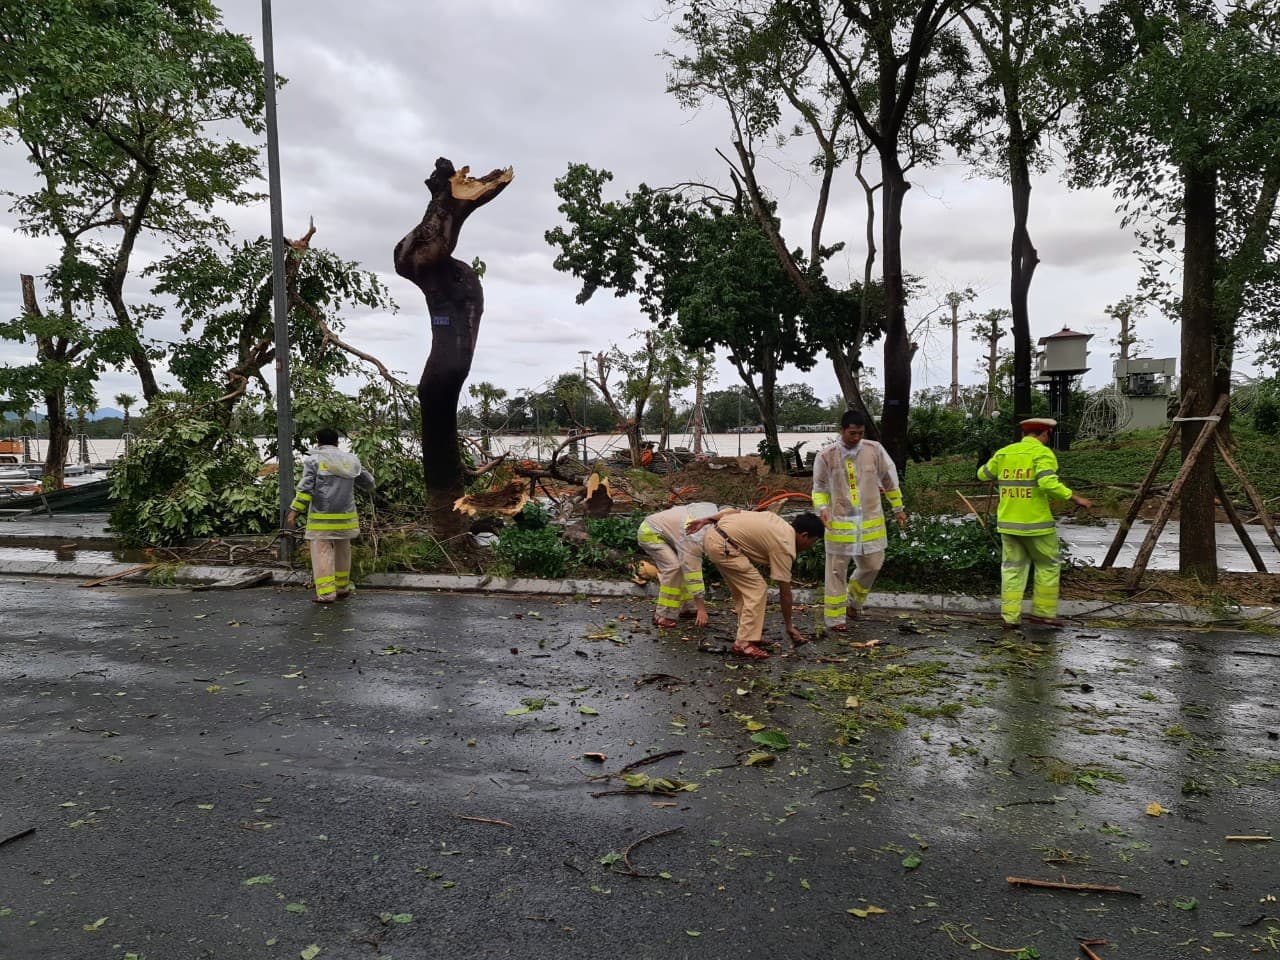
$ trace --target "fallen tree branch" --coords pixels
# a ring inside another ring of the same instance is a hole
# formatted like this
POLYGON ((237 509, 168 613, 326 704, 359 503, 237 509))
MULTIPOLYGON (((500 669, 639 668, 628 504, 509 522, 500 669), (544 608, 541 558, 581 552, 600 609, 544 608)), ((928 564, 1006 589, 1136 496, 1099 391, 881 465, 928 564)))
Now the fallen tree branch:
POLYGON ((613 873, 640 878, 657 878, 659 873, 647 873, 636 870, 629 858, 631 852, 642 843, 679 832, 684 828, 678 826, 643 837, 630 844, 622 853, 621 861, 627 870, 618 870, 615 863, 611 868, 613 873))
POLYGON ((1010 885, 1046 889, 1082 892, 1112 893, 1138 897, 1142 897, 1141 893, 1114 886, 1048 881, 1008 876, 1006 880, 1010 885))

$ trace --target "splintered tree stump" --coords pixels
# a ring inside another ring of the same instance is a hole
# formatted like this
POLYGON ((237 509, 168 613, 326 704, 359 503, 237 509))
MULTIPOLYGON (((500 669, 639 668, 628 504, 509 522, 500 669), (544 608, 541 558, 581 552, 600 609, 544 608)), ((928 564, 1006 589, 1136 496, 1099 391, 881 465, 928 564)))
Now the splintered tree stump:
POLYGON ((453 257, 463 223, 472 212, 497 196, 513 178, 513 168, 496 169, 481 178, 470 178, 468 166, 456 171, 450 159, 439 158, 431 175, 425 182, 432 196, 421 221, 395 246, 394 257, 395 272, 416 284, 426 299, 432 338, 431 347, 418 387, 421 412, 423 466, 428 499, 427 508, 435 534, 443 538, 462 533, 467 518, 453 510, 453 503, 463 495, 466 477, 457 430, 458 401, 471 367, 483 311, 483 293, 479 276, 473 266, 453 257))

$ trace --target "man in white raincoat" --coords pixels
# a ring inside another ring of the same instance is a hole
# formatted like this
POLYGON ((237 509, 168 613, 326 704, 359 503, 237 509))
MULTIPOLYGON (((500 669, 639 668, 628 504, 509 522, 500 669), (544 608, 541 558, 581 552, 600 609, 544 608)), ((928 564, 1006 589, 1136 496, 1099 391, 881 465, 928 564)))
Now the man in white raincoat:
MULTIPOLYGON (((661 628, 671 628, 677 626, 677 617, 693 616, 698 627, 705 626, 708 619, 705 605, 702 561, 704 530, 688 533, 688 522, 717 514, 717 505, 707 502, 698 502, 670 508, 648 516, 641 524, 637 533, 638 544, 652 560, 659 573, 659 593, 652 622, 661 628)), ((726 508, 725 514, 736 512, 731 508, 726 508)))
POLYGON ((895 465, 881 444, 864 438, 867 418, 860 412, 850 410, 841 417, 840 439, 822 449, 814 460, 812 502, 825 526, 825 570, 824 625, 828 629, 844 633, 847 619, 857 618, 883 565, 887 536, 881 497, 881 490, 889 501, 900 527, 906 529, 907 521, 895 465), (850 558, 855 562, 854 576, 848 576, 850 558))
POLYGON ((308 512, 305 537, 309 543, 316 596, 313 602, 329 604, 350 595, 351 541, 359 536, 360 530, 354 498, 355 486, 367 491, 374 487, 374 479, 354 454, 338 449, 338 432, 331 428, 322 428, 317 433, 318 446, 304 457, 302 478, 286 519, 286 526, 293 527, 299 512, 308 512))

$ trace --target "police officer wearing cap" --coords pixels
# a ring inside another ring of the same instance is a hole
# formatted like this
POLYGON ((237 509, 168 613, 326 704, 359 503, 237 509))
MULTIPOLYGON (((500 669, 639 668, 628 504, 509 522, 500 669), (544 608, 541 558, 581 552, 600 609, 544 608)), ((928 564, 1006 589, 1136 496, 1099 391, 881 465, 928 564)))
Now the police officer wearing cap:
POLYGON ((1074 493, 1059 479, 1057 458, 1048 444, 1057 422, 1050 418, 1033 418, 1020 421, 1023 439, 998 450, 978 472, 978 479, 997 482, 1000 495, 996 524, 1002 540, 1002 617, 1005 630, 1014 630, 1020 626, 1023 600, 1029 573, 1034 569, 1032 607, 1027 622, 1050 627, 1062 627, 1063 621, 1057 617, 1059 593, 1060 557, 1056 527, 1049 503, 1049 497, 1070 501, 1087 509, 1092 506, 1091 501, 1074 493))

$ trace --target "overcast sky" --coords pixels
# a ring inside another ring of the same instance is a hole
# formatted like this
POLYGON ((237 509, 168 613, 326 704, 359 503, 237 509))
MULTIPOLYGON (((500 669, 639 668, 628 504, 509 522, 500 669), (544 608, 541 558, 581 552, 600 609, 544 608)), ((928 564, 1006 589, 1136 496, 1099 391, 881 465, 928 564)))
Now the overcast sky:
MULTIPOLYGON (((666 62, 659 53, 673 42, 656 0, 473 0, 465 4, 412 5, 399 0, 277 0, 274 7, 275 69, 290 81, 279 95, 285 233, 296 238, 315 217, 315 243, 380 274, 399 306, 399 313, 348 316, 345 338, 417 380, 430 345, 425 305, 417 288, 393 274, 391 248, 420 218, 428 197, 423 181, 439 155, 479 173, 511 164, 516 178, 502 195, 467 221, 456 256, 485 260, 485 312, 470 383, 488 380, 515 393, 582 366, 579 351, 606 349, 646 323, 635 304, 602 291, 584 307, 574 303, 578 282, 556 272, 543 233, 559 222, 552 182, 574 161, 613 170, 618 194, 642 181, 654 186, 696 179, 724 181, 725 166, 714 151, 727 145, 727 121, 714 109, 688 114, 665 92, 666 62)), ((1115 328, 1103 309, 1136 290, 1138 271, 1133 238, 1121 229, 1109 194, 1073 192, 1046 176, 1033 193, 1031 231, 1042 258, 1030 296, 1033 339, 1069 327, 1094 335, 1086 386, 1106 383, 1115 328)), ((914 171, 904 213, 903 248, 906 271, 926 279, 930 293, 912 307, 917 318, 949 289, 973 287, 980 295, 971 310, 1007 307, 1010 212, 1007 186, 973 178, 965 165, 914 171)), ((12 215, 0 212, 0 309, 9 317, 21 311, 17 273, 44 271, 55 245, 16 235, 12 215)), ((861 275, 862 209, 858 184, 848 173, 840 179, 825 238, 850 242, 850 252, 831 267, 836 282, 861 275)), ((814 186, 777 164, 767 184, 781 200, 784 224, 797 239, 805 235, 814 186)), ((915 387, 950 383, 949 332, 939 328, 917 355, 915 387)), ((228 28, 249 35, 261 56, 261 8, 257 0, 228 0, 222 6, 228 28)), ((1152 343, 1151 356, 1177 356, 1179 331, 1167 322, 1148 319, 1135 332, 1152 343)), ((0 184, 20 192, 30 188, 30 173, 19 150, 0 151, 0 184)), ((786 369, 780 382, 808 382, 823 400, 840 392, 828 363, 806 373, 786 369)), ((243 239, 270 232, 266 203, 230 216, 243 239)), ((104 376, 98 395, 103 407, 120 391, 139 394, 136 378, 127 372, 104 376)), ((961 382, 977 383, 981 346, 961 338, 961 382)), ((737 377, 722 358, 714 389, 732 387, 737 377)), ((0 362, 25 359, 12 345, 0 342, 0 362)), ((866 359, 878 372, 883 366, 878 344, 866 359)))

